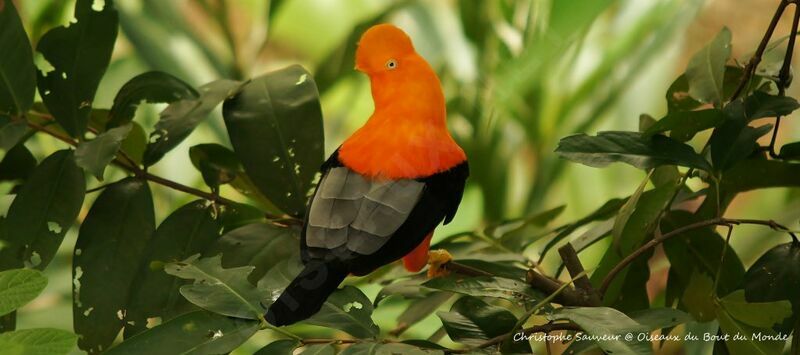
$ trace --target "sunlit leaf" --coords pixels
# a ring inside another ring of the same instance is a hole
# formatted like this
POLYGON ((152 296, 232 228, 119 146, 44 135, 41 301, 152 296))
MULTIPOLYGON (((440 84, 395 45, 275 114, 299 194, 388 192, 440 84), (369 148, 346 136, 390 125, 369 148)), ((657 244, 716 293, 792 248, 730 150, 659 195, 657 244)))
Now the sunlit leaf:
POLYGON ((147 244, 155 227, 153 200, 147 182, 134 178, 126 178, 105 188, 94 203, 80 229, 73 256, 73 322, 76 333, 80 334, 79 346, 90 353, 98 353, 107 350, 128 320, 127 307, 130 302, 131 288, 147 244))
POLYGON ((702 102, 709 103, 719 106, 725 99, 723 96, 723 84, 725 69, 725 65, 730 55, 731 49, 731 31, 724 27, 711 42, 692 57, 687 66, 686 76, 689 87, 689 94, 694 98, 702 102))
POLYGON ((64 330, 48 328, 41 328, 37 329, 27 329, 4 333, 0 334, 0 347, 4 355, 65 355, 70 353, 74 350, 76 341, 78 337, 74 334, 64 330))
POLYGON ((45 34, 38 43, 37 49, 55 69, 47 74, 37 70, 37 80, 38 90, 44 103, 60 125, 72 136, 82 136, 87 126, 96 91, 109 63, 118 31, 118 15, 111 1, 106 2, 101 11, 96 11, 93 7, 94 0, 77 0, 75 7, 75 15, 76 23, 72 23, 67 27, 54 28, 45 34))
POLYGON ((0 48, 4 48, 4 53, 0 58, 0 108, 0 113, 15 114, 21 114, 27 112, 34 100, 36 78, 31 46, 14 4, 11 0, 0 1, 0 28, 4 29, 0 38, 0 48))
POLYGON ((323 161, 324 143, 321 109, 317 90, 311 74, 299 66, 291 66, 254 79, 245 85, 239 94, 225 101, 223 114, 233 148, 247 173, 258 188, 272 203, 290 215, 299 216, 305 212, 306 200, 311 184, 323 161))
POLYGON ((777 246, 764 253, 748 270, 744 277, 744 285, 745 295, 748 302, 771 302, 783 300, 791 301, 793 310, 791 317, 777 328, 785 332, 790 331, 798 316, 800 309, 800 245, 796 243, 786 243, 777 246))
POLYGON ((47 278, 39 271, 30 269, 13 269, 0 272, 0 316, 5 315, 28 303, 39 295, 44 289, 48 282, 47 278))

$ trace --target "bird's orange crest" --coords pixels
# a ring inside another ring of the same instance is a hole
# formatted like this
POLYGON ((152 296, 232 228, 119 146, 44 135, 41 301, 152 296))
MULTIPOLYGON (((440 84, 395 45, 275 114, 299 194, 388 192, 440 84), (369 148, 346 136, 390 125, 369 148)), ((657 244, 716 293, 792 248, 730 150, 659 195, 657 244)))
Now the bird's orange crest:
POLYGON ((439 79, 428 63, 415 50, 409 37, 400 29, 390 24, 381 24, 372 27, 363 34, 356 53, 356 69, 369 75, 375 108, 368 122, 343 143, 339 152, 339 158, 346 166, 363 175, 393 179, 426 177, 453 167, 466 159, 464 152, 455 142, 448 132, 445 119, 446 114, 444 97, 439 79))

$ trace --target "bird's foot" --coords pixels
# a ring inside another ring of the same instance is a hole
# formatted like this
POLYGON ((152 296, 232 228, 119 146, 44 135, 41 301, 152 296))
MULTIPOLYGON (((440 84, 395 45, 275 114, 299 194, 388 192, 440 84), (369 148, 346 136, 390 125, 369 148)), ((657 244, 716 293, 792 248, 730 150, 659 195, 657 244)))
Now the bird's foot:
POLYGON ((453 260, 452 254, 443 249, 429 251, 428 256, 428 262, 429 266, 427 274, 428 278, 433 278, 441 276, 445 276, 449 274, 449 272, 445 266, 448 263, 453 260))

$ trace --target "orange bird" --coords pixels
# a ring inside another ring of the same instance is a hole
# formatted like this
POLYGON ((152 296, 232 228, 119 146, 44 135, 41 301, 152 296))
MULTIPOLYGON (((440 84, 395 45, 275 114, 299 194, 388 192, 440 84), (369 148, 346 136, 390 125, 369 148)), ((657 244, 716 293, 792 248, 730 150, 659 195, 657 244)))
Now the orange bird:
POLYGON ((357 48, 355 68, 369 76, 375 109, 367 123, 346 140, 321 167, 321 179, 309 204, 301 236, 301 255, 305 267, 270 307, 265 317, 274 326, 288 325, 307 318, 318 312, 324 302, 348 274, 365 275, 382 266, 402 258, 407 270, 417 272, 426 264, 431 237, 436 225, 449 223, 456 213, 469 172, 465 154, 447 131, 444 97, 438 77, 427 62, 416 52, 408 35, 393 25, 381 24, 372 27, 363 34, 357 48))

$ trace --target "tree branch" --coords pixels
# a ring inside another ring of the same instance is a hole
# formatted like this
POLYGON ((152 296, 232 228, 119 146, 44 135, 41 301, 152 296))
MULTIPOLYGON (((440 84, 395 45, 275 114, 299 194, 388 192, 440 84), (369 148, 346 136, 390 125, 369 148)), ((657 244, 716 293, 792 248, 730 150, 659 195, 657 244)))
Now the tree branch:
POLYGON ((584 304, 591 306, 600 306, 602 302, 597 292, 586 275, 585 271, 578 257, 577 253, 571 243, 568 243, 558 249, 558 251, 570 275, 574 280, 575 287, 580 291, 582 298, 584 304))

